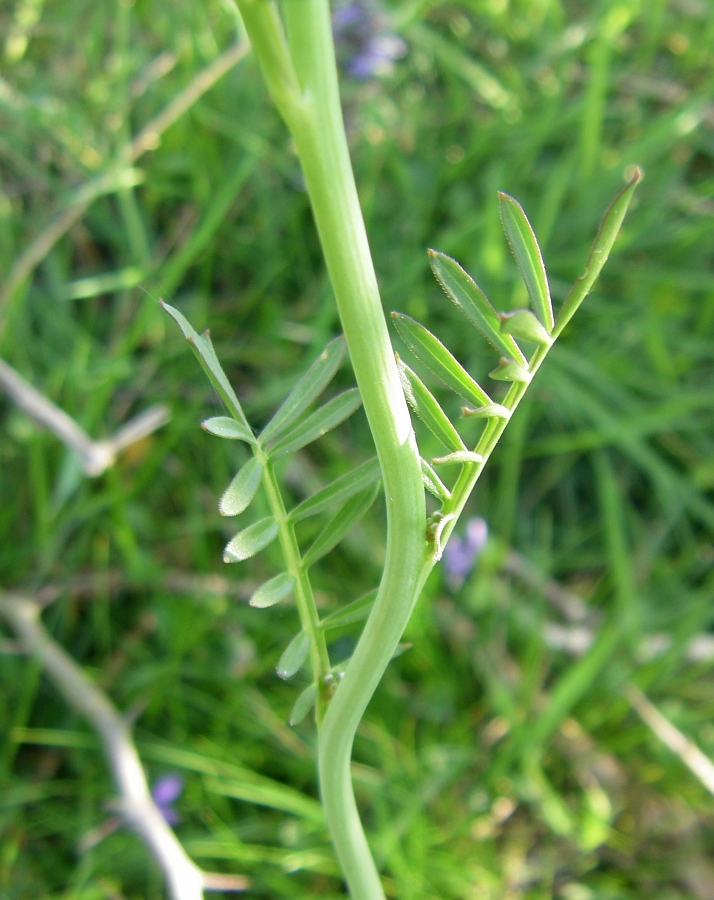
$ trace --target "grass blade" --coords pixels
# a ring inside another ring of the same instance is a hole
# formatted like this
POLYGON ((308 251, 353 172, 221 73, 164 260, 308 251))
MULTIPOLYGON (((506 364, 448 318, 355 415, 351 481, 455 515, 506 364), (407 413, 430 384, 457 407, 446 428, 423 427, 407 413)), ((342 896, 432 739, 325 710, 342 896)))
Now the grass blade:
POLYGON ((336 373, 345 355, 346 345, 344 337, 340 336, 331 341, 317 359, 300 379, 289 395, 263 430, 260 436, 261 443, 266 444, 276 440, 305 410, 325 389, 336 373))
POLYGON ((243 440, 251 444, 255 443, 253 435, 243 424, 230 417, 221 416, 210 418, 201 423, 201 427, 210 434, 226 439, 235 440, 243 440))
POLYGON ((273 517, 266 517, 251 525, 240 532, 229 542, 224 551, 223 559, 225 563, 234 563, 250 558, 259 552, 274 540, 278 533, 278 524, 273 517))
POLYGON ((288 813, 299 818, 318 824, 324 823, 324 819, 321 815, 321 807, 317 801, 276 781, 265 779, 265 783, 257 783, 210 777, 205 778, 205 787, 213 793, 288 813))
POLYGON ((444 345, 422 325, 404 314, 393 312, 392 318, 400 336, 414 354, 419 359, 445 384, 460 396, 478 406, 487 406, 492 402, 486 393, 461 365, 444 345))
POLYGON ((397 356, 397 362, 404 392, 409 404, 417 415, 437 439, 452 452, 463 451, 467 449, 456 430, 447 417, 434 397, 412 370, 397 356))
POLYGON ((311 639, 309 633, 303 630, 293 638, 282 654, 277 665, 276 670, 279 677, 283 679, 288 679, 294 676, 299 670, 307 658, 310 648, 311 639))
POLYGON ((553 336, 557 337, 561 333, 591 289, 607 260, 631 201, 635 189, 643 176, 642 169, 636 167, 629 182, 621 192, 617 195, 604 216, 590 251, 583 276, 576 281, 560 310, 553 336))
POLYGON ((553 311, 544 262, 534 232, 521 206, 515 199, 499 191, 500 210, 501 220, 510 246, 534 309, 541 323, 549 334, 553 331, 554 325, 553 311))
POLYGON ((319 627, 324 631, 340 628, 363 620, 368 617, 377 594, 378 589, 374 589, 366 594, 332 613, 320 622, 319 627))
POLYGON ((345 501, 368 487, 380 478, 381 472, 378 459, 374 457, 352 471, 345 474, 301 503, 290 512, 288 518, 292 523, 320 513, 341 502, 345 501))
POLYGON ((263 471, 263 467, 256 458, 252 458, 242 467, 233 479, 219 501, 219 513, 224 516, 234 516, 240 514, 250 505, 259 487, 263 471))
POLYGON ((303 564, 307 568, 313 565, 333 549, 363 517, 374 503, 380 486, 375 484, 373 487, 351 498, 329 522, 315 540, 303 558, 303 564))
POLYGON ((317 685, 311 684, 300 694, 294 704, 289 717, 289 725, 294 726, 302 722, 315 704, 317 697, 317 685))
POLYGON ((246 417, 231 385, 218 360, 210 338, 210 334, 208 330, 201 335, 196 332, 185 317, 176 309, 163 301, 159 301, 161 306, 178 325, 189 343, 222 401, 233 417, 245 427, 250 434, 250 442, 256 444, 246 417))
POLYGON ((249 601, 250 605, 256 608, 268 608, 278 603, 290 594, 294 588, 295 584, 295 578, 287 573, 281 573, 263 584, 254 592, 249 601))
POLYGON ((361 399, 358 388, 354 388, 340 394, 318 409, 299 424, 272 447, 269 452, 271 457, 279 457, 298 450, 307 445, 338 425, 352 415, 361 404, 361 399))
POLYGON ((526 361, 514 339, 508 335, 502 334, 497 314, 486 297, 473 280, 457 262, 443 253, 431 250, 429 254, 431 266, 435 276, 448 296, 496 349, 504 356, 512 358, 525 365, 526 361))

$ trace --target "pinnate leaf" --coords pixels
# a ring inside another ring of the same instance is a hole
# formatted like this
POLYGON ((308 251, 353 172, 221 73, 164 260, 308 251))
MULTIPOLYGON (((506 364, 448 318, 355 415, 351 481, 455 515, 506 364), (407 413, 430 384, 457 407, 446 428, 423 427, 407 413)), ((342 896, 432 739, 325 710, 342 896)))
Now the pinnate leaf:
POLYGON ((570 320, 592 287, 608 258, 609 254, 616 239, 632 198, 635 189, 643 176, 642 170, 636 166, 627 185, 616 197, 602 219, 599 229, 590 251, 583 276, 575 282, 558 315, 554 336, 558 336, 570 320))
POLYGON ((467 449, 456 430, 447 417, 434 397, 412 370, 397 356, 397 363, 402 385, 407 401, 417 415, 436 438, 450 450, 455 451, 467 449))
POLYGON ((374 457, 336 480, 301 503, 291 511, 288 517, 290 521, 296 522, 325 511, 335 505, 347 500, 379 480, 381 473, 378 459, 374 457))
POLYGON ((201 335, 196 332, 185 317, 178 310, 160 300, 161 306, 178 325, 191 346, 214 387, 227 409, 236 420, 243 424, 250 435, 250 443, 256 443, 251 430, 241 406, 230 383, 221 366, 215 353, 208 330, 201 335))
POLYGON ((553 340, 542 324, 530 310, 522 309, 499 315, 502 332, 512 335, 518 339, 547 346, 552 344, 553 340))
POLYGON ((329 615, 321 621, 319 627, 325 631, 344 627, 355 623, 367 618, 371 610, 377 595, 377 588, 337 610, 329 615))
POLYGON ((272 517, 266 517, 251 525, 240 532, 229 542, 224 551, 223 561, 227 563, 238 562, 252 557, 271 543, 277 535, 279 529, 276 520, 272 517))
POLYGON ((429 254, 432 269, 437 279, 448 296, 501 354, 525 364, 525 359, 518 346, 511 336, 502 334, 497 314, 486 297, 473 280, 457 262, 445 254, 430 250, 429 254))
POLYGON ((222 438, 233 440, 243 440, 254 445, 255 441, 252 432, 241 423, 232 418, 224 416, 210 418, 202 422, 202 428, 209 433, 222 438))
POLYGON ((333 549, 352 529, 362 518, 374 503, 379 489, 379 484, 374 486, 353 497, 341 508, 320 533, 303 557, 303 564, 307 568, 313 565, 333 549))
POLYGON ((535 312, 549 335, 554 327, 553 311, 544 263, 534 232, 521 206, 515 199, 504 193, 499 192, 501 218, 506 235, 535 312))
POLYGON ((361 399, 358 388, 354 388, 340 394, 316 410, 279 440, 269 451, 271 457, 278 457, 298 450, 312 442, 347 419, 361 404, 361 399))
POLYGON ((224 516, 234 516, 243 512, 252 501, 260 484, 263 468, 259 461, 255 458, 251 458, 239 471, 233 479, 219 501, 219 513, 224 516))
POLYGON ((291 641, 279 659, 276 669, 278 676, 284 679, 289 679, 297 673, 307 658, 310 648, 311 639, 309 634, 303 630, 296 635, 291 641))
POLYGON ((261 443, 267 444, 274 441, 289 428, 324 390, 336 373, 344 357, 346 346, 344 337, 340 336, 331 341, 317 359, 300 379, 284 402, 266 426, 260 436, 261 443))
POLYGON ((278 603, 290 594, 295 586, 295 578, 287 573, 281 573, 263 584, 257 589, 251 597, 249 602, 251 606, 258 608, 268 608, 278 603))
POLYGON ((292 726, 298 725, 303 720, 313 707, 317 699, 317 686, 313 683, 306 688, 297 698, 290 714, 289 723, 292 726))
POLYGON ((491 403, 490 398, 441 342, 422 325, 404 314, 393 312, 392 318, 399 334, 410 349, 436 376, 461 397, 477 405, 486 405, 491 403))

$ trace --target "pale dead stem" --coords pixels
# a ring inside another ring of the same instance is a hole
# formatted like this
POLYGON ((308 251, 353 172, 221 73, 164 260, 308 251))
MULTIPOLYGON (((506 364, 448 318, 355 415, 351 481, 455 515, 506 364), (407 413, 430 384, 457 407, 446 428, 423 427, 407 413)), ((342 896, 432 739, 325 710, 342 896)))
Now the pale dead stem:
POLYGON ((22 410, 50 431, 63 443, 78 456, 85 474, 94 478, 112 466, 121 451, 151 434, 168 422, 171 416, 166 405, 156 405, 146 410, 121 427, 111 438, 103 441, 93 441, 70 416, 42 395, 5 362, 0 359, 0 386, 22 410))
POLYGON ((628 684, 624 690, 625 696, 633 708, 656 737, 674 754, 679 758, 700 781, 709 792, 714 795, 714 764, 699 748, 668 720, 634 684, 628 684))
POLYGON ((86 719, 99 735, 119 796, 114 806, 126 823, 144 842, 163 872, 172 900, 201 900, 204 890, 245 890, 249 885, 248 879, 241 876, 204 873, 191 861, 152 799, 141 763, 133 742, 129 726, 104 693, 89 680, 80 667, 50 636, 41 623, 39 605, 32 599, 18 594, 2 593, 0 597, 0 616, 14 632, 27 651, 36 657, 67 703, 86 719))

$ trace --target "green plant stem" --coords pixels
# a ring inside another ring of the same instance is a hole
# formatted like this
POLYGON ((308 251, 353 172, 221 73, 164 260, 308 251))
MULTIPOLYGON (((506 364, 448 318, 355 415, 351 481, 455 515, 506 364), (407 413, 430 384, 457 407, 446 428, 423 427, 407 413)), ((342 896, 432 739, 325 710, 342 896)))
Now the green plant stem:
POLYGON ((296 0, 284 6, 289 48, 274 5, 263 0, 239 0, 239 7, 272 96, 295 141, 356 378, 375 443, 383 474, 388 524, 385 567, 375 605, 346 672, 326 712, 320 728, 318 746, 320 787, 329 831, 353 900, 380 900, 385 896, 359 818, 351 783, 350 762, 355 731, 409 620, 424 558, 425 502, 417 448, 387 329, 349 157, 340 104, 328 0, 296 0))
POLYGON ((320 627, 319 619, 307 570, 303 564, 294 528, 288 517, 273 466, 259 450, 258 457, 263 467, 263 483, 272 513, 278 524, 279 530, 279 539, 288 572, 295 579, 296 585, 294 590, 298 612, 303 630, 310 635, 310 660, 314 680, 318 688, 316 708, 316 718, 319 725, 323 717, 326 704, 325 690, 326 684, 325 678, 331 669, 324 632, 320 627))

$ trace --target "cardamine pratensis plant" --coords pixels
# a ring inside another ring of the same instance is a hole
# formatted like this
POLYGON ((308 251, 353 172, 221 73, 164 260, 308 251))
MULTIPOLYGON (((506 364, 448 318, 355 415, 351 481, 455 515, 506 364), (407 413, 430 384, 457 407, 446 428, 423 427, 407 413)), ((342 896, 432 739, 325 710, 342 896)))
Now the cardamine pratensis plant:
POLYGON ((224 561, 235 564, 256 554, 277 538, 286 568, 257 589, 250 602, 264 609, 294 595, 301 628, 280 657, 277 674, 288 680, 309 660, 313 679, 297 698, 289 720, 295 725, 313 709, 318 732, 319 785, 329 832, 353 900, 383 900, 384 892, 361 825, 350 778, 351 751, 357 726, 400 640, 427 576, 437 563, 482 470, 547 353, 587 295, 607 259, 642 172, 637 168, 605 214, 582 275, 555 316, 540 250, 522 207, 511 197, 500 194, 501 221, 533 308, 499 314, 470 276, 449 256, 430 250, 431 269, 447 295, 501 357, 489 377, 510 386, 501 402, 495 402, 433 334, 405 314, 393 313, 394 326, 405 344, 437 378, 467 402, 462 414, 484 420, 476 448, 470 450, 423 381, 394 353, 380 298, 350 161, 341 110, 328 0, 295 0, 280 7, 272 0, 236 0, 270 94, 296 145, 344 333, 331 341, 300 380, 261 433, 256 436, 216 356, 208 332, 200 336, 178 310, 165 306, 191 345, 228 412, 202 424, 212 435, 249 444, 253 456, 238 472, 219 501, 220 513, 233 517, 245 511, 261 487, 272 514, 239 531, 224 549, 224 561), (314 601, 309 572, 371 508, 382 483, 387 511, 386 559, 379 588, 321 620, 314 601), (276 461, 308 445, 345 420, 363 404, 378 454, 288 511, 276 475, 276 461), (326 632, 367 618, 352 658, 335 666, 329 658, 326 632), (337 371, 347 350, 358 385, 310 411, 337 371), (428 461, 419 454, 408 405, 444 447, 444 454, 428 461), (301 547, 295 527, 300 520, 332 511, 331 517, 309 547, 301 547), (425 487, 439 502, 439 510, 426 519, 425 487), (443 479, 437 470, 456 471, 456 478, 443 479))

